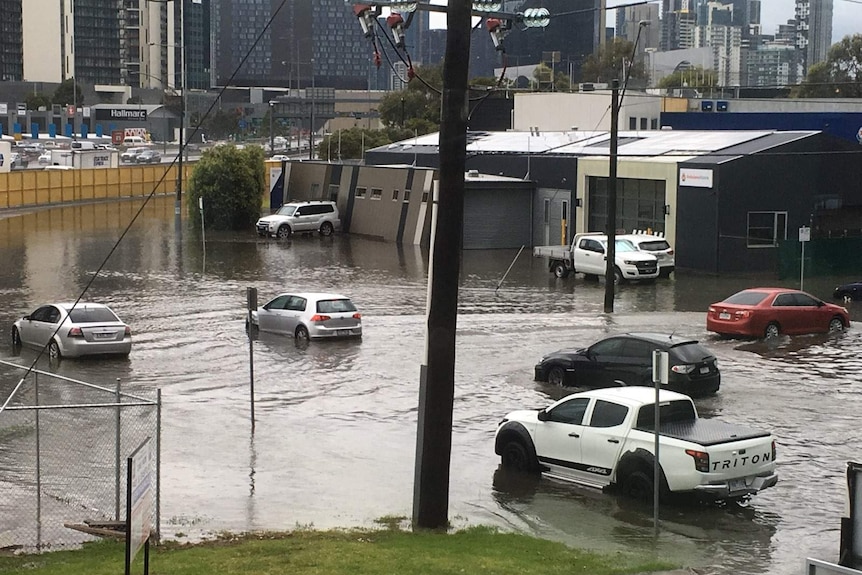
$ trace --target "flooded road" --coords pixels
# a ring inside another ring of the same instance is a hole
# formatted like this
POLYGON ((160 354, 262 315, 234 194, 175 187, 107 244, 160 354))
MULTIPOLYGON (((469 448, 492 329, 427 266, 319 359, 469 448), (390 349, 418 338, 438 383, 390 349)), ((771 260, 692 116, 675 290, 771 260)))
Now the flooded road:
MULTIPOLYGON (((703 569, 705 573, 800 574, 805 556, 837 562, 840 516, 845 512, 845 463, 860 459, 862 398, 862 303, 849 304, 855 326, 842 335, 781 338, 774 344, 720 340, 705 331, 705 307, 746 286, 781 283, 775 279, 678 275, 668 281, 620 287, 613 315, 602 314, 604 285, 579 278, 554 279, 540 260, 523 253, 496 290, 516 251, 505 251, 466 252, 463 259, 458 335, 449 517, 454 527, 488 524, 604 551, 656 553, 662 559, 703 569), (717 396, 696 400, 701 414, 770 429, 778 438, 778 485, 753 498, 747 508, 663 508, 661 536, 654 542, 651 509, 611 495, 548 480, 528 481, 499 472, 492 437, 500 417, 514 408, 543 406, 569 392, 532 381, 534 363, 545 353, 562 347, 586 345, 605 334, 636 330, 672 331, 699 339, 719 357, 723 383, 717 396)), ((92 285, 86 299, 107 303, 132 327, 134 342, 129 361, 63 361, 53 369, 62 375, 109 386, 118 378, 133 390, 163 389, 162 532, 168 536, 195 536, 221 530, 277 529, 370 526, 380 516, 411 516, 420 363, 424 353, 427 251, 351 237, 298 237, 286 242, 266 241, 252 233, 207 233, 205 256, 196 229, 174 227, 173 197, 151 201, 92 285), (296 345, 292 339, 264 334, 254 344, 256 431, 251 435, 249 417, 249 348, 244 329, 245 289, 257 287, 262 302, 282 290, 335 291, 349 295, 363 314, 363 340, 296 345)), ((7 337, 12 321, 44 302, 75 300, 138 208, 138 203, 113 203, 50 210, 0 219, 0 325, 3 331, 0 359, 25 363, 36 357, 30 350, 15 358, 7 337)), ((856 278, 805 279, 805 289, 827 300, 837 282, 856 278)), ((5 398, 15 381, 3 372, 0 394, 5 398)))

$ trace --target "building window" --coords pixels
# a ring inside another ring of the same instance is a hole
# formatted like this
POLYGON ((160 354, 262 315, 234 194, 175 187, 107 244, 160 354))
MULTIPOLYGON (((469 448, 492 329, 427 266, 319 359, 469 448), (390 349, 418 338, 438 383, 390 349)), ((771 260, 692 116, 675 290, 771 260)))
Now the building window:
POLYGON ((543 218, 543 223, 548 224, 550 221, 550 199, 546 198, 544 201, 543 218))
MULTIPOLYGON (((664 209, 666 194, 665 190, 666 182, 662 180, 617 179, 616 229, 635 230, 649 230, 653 232, 664 232, 666 216, 664 209)), ((600 177, 588 177, 588 229, 595 231, 606 231, 607 223, 608 193, 608 179, 600 177)))
POLYGON ((778 241, 787 239, 787 212, 749 212, 747 226, 747 247, 752 248, 773 248, 778 246, 778 241))
POLYGON ((422 203, 427 203, 428 199, 428 192, 426 191, 422 193, 422 200, 421 198, 422 203))
POLYGON ((366 196, 366 188, 362 187, 357 187, 355 191, 355 197, 358 198, 365 198, 366 196))
POLYGON ((658 119, 654 118, 652 120, 651 118, 650 129, 655 130, 659 129, 658 128, 658 119))
POLYGON ((648 118, 640 118, 640 129, 643 130, 647 130, 648 124, 648 118))
POLYGON ((636 130, 637 128, 637 118, 635 117, 629 117, 629 129, 632 130, 636 130))
POLYGON ((399 190, 395 189, 397 190, 393 190, 392 196, 392 200, 396 202, 399 198, 399 190))
POLYGON ((382 197, 382 189, 376 188, 372 188, 371 190, 371 194, 370 199, 375 200, 380 200, 382 197))
POLYGON ((410 200, 411 190, 405 190, 404 193, 403 201, 407 204, 410 200))
POLYGON ((340 188, 340 186, 338 185, 330 185, 329 188, 329 200, 332 201, 337 201, 340 188))

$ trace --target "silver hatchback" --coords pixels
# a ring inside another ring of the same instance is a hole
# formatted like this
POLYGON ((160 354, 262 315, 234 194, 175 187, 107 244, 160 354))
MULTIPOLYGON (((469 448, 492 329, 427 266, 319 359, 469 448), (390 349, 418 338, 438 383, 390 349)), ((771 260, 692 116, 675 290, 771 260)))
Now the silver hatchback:
POLYGON ((44 305, 13 323, 11 334, 13 347, 18 348, 23 345, 40 349, 47 347, 50 358, 55 359, 62 357, 77 357, 89 355, 129 355, 131 348, 131 330, 112 310, 103 304, 79 302, 76 306, 72 303, 57 303, 44 305))
POLYGON ((350 337, 361 338, 362 334, 361 315, 350 299, 343 295, 331 293, 282 293, 252 312, 252 325, 262 331, 290 335, 300 339, 308 339, 350 337))

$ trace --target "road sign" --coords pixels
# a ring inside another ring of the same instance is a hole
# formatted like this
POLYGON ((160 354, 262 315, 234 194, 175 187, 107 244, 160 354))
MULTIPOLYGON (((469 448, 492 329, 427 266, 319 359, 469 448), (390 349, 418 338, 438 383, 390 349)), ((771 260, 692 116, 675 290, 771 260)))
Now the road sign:
POLYGON ((799 242, 806 242, 810 241, 810 227, 803 226, 799 228, 799 242))
POLYGON ((73 105, 68 105, 66 109, 67 116, 71 118, 75 116, 76 112, 76 107, 73 105))

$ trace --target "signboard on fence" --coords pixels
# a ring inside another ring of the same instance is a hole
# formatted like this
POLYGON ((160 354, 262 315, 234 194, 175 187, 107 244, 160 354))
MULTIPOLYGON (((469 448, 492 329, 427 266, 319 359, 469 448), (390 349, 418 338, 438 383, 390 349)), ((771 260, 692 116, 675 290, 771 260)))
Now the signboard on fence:
MULTIPOLYGON (((126 545, 126 557, 125 574, 129 575, 131 564, 140 548, 145 546, 145 556, 148 557, 149 549, 148 545, 152 527, 152 515, 154 496, 153 492, 155 459, 153 442, 148 437, 132 454, 127 460, 126 545)), ((148 562, 146 557, 145 564, 148 568, 148 562)))

